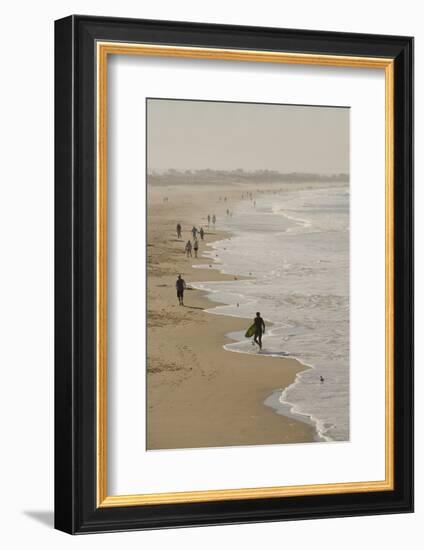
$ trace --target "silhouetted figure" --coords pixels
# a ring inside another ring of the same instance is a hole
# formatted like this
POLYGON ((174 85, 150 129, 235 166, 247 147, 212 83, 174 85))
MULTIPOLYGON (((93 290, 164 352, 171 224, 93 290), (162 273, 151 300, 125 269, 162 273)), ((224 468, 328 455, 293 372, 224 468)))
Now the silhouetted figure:
POLYGON ((184 306, 183 300, 184 292, 186 285, 186 284, 183 278, 179 274, 176 283, 177 297, 179 301, 179 306, 184 306))
POLYGON ((186 243, 185 248, 185 250, 187 257, 192 257, 192 245, 190 241, 190 240, 186 243))
POLYGON ((199 244, 197 239, 194 240, 193 250, 194 248, 195 258, 197 258, 198 251, 199 247, 199 244))
POLYGON ((212 219, 212 220, 214 227, 216 222, 216 218, 215 214, 213 214, 212 219))
POLYGON ((180 223, 178 223, 176 227, 177 234, 177 238, 180 239, 182 235, 182 227, 180 223))
POLYGON ((260 351, 262 348, 262 336, 265 332, 265 325, 264 320, 260 317, 260 312, 257 312, 254 320, 255 328, 254 342, 259 345, 260 351))
POLYGON ((199 232, 200 234, 201 240, 205 239, 204 238, 204 231, 202 227, 201 227, 199 232))
POLYGON ((194 225, 191 231, 193 236, 193 239, 196 239, 197 233, 197 229, 194 225))

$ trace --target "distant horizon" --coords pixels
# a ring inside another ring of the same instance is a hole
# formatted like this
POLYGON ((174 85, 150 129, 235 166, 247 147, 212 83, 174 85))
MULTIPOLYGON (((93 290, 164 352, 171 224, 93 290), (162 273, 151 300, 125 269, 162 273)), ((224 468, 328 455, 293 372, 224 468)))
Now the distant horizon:
POLYGON ((152 185, 194 185, 217 184, 253 183, 257 185, 264 185, 270 183, 295 183, 314 182, 318 183, 327 182, 349 182, 350 177, 348 173, 343 172, 335 173, 297 172, 283 172, 265 169, 248 171, 240 169, 232 170, 214 170, 210 169, 188 170, 184 170, 169 169, 160 172, 156 171, 147 174, 148 183, 152 185))

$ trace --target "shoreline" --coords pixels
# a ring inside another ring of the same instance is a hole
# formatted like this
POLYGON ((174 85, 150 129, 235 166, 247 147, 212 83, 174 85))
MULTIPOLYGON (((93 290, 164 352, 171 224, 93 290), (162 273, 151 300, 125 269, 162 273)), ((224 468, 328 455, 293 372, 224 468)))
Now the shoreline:
MULTIPOLYGON (((283 388, 276 388, 264 401, 264 405, 273 409, 275 413, 292 418, 305 423, 314 427, 316 434, 316 441, 331 441, 331 439, 323 435, 318 428, 319 421, 311 414, 295 411, 296 405, 283 399, 284 395, 289 388, 299 383, 301 374, 310 369, 314 369, 314 366, 303 363, 301 359, 294 356, 286 356, 300 363, 304 367, 296 375, 292 383, 283 388), (276 396, 277 392, 281 395, 278 400, 280 404, 279 408, 275 406, 276 396), (281 409, 287 409, 285 412, 281 409)), ((202 292, 209 301, 212 307, 206 309, 205 312, 214 315, 223 315, 229 317, 246 320, 247 323, 251 318, 241 315, 233 315, 216 312, 213 311, 221 305, 226 306, 231 304, 213 300, 209 297, 215 292, 200 287, 208 281, 196 281, 190 284, 200 292, 202 292)), ((231 353, 239 353, 247 355, 253 355, 243 351, 229 348, 228 343, 223 344, 223 349, 231 353)), ((215 243, 224 241, 233 236, 230 232, 225 232, 226 236, 215 241, 211 241, 208 245, 212 247, 215 243)), ((216 265, 209 266, 212 270, 216 270, 218 275, 224 274, 219 267, 214 259, 203 256, 212 260, 216 265)), ((245 276, 238 274, 235 276, 239 281, 255 279, 253 277, 245 276)), ((230 340, 230 344, 244 341, 232 337, 227 333, 226 338, 230 340)), ((282 358, 279 354, 266 353, 266 357, 273 358, 282 358)), ((268 334, 270 329, 275 323, 267 319, 268 334)), ((192 266, 195 269, 203 270, 197 266, 202 264, 197 264, 192 266)), ((219 283, 219 280, 211 280, 212 283, 219 283)))
MULTIPOLYGON (((243 279, 220 272, 215 258, 202 257, 203 249, 198 258, 186 258, 181 249, 189 233, 183 226, 183 241, 175 239, 174 221, 177 215, 184 222, 190 218, 197 227, 207 225, 194 214, 204 199, 204 189, 196 201, 190 195, 191 205, 180 201, 178 212, 157 200, 149 203, 148 254, 148 338, 147 342, 148 360, 147 385, 147 450, 316 442, 316 430, 305 421, 278 414, 264 402, 279 388, 286 388, 295 381, 297 373, 308 368, 295 359, 264 356, 258 354, 228 353, 224 346, 233 341, 228 334, 246 329, 246 318, 217 314, 209 314, 206 310, 220 305, 208 298, 207 290, 185 290, 185 308, 176 304, 175 287, 176 276, 180 271, 189 286, 192 279, 199 282, 243 279), (192 264, 199 265, 210 264, 210 269, 194 268, 192 264)), ((232 237, 227 232, 207 228, 203 245, 232 237)), ((220 218, 218 205, 214 205, 220 218)))
MULTIPOLYGON (((325 442, 333 441, 320 432, 318 425, 320 420, 314 418, 312 414, 295 411, 296 405, 283 399, 285 392, 291 387, 299 383, 299 377, 304 372, 315 367, 304 363, 298 358, 294 356, 287 356, 286 359, 291 359, 298 362, 303 368, 298 371, 292 383, 285 387, 274 389, 272 393, 264 399, 264 406, 269 407, 277 414, 288 417, 313 427, 316 434, 314 441, 325 442), (277 398, 280 406, 276 406, 277 398), (276 397, 279 393, 279 398, 276 397)), ((213 310, 221 305, 232 305, 209 299, 212 291, 194 287, 200 292, 202 292, 213 306, 204 311, 212 315, 231 317, 248 321, 252 319, 241 315, 232 315, 221 313, 214 313, 213 310)), ((228 347, 228 343, 236 343, 243 340, 233 338, 226 333, 226 338, 230 341, 222 345, 224 350, 230 353, 239 353, 243 355, 255 355, 244 351, 232 349, 228 347)), ((280 359, 285 359, 277 353, 268 353, 265 355, 258 355, 261 357, 280 359)), ((237 280, 246 280, 255 278, 237 275, 237 280)), ((267 323, 268 331, 275 323, 268 320, 267 323)), ((206 281, 195 281, 192 285, 201 285, 206 281)), ((211 269, 215 269, 220 274, 219 266, 211 269)), ((214 284, 220 280, 211 280, 214 284)))

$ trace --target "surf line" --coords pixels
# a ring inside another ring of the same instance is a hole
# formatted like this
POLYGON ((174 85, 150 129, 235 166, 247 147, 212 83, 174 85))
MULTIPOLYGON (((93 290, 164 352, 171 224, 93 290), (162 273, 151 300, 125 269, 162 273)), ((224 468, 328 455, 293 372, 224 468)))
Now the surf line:
MULTIPOLYGON (((253 352, 234 348, 234 343, 223 344, 223 349, 230 352, 274 358, 292 358, 305 368, 296 374, 295 380, 285 388, 277 388, 262 402, 266 406, 272 408, 275 413, 303 422, 313 427, 315 431, 315 441, 322 442, 332 440, 319 429, 319 420, 308 414, 296 410, 296 405, 284 400, 284 395, 289 388, 299 383, 302 373, 314 367, 313 365, 306 365, 298 358, 287 352, 269 352, 262 350, 253 352)), ((220 289, 212 289, 207 285, 238 284, 245 280, 257 280, 253 277, 246 277, 236 273, 237 280, 212 281, 198 281, 190 283, 191 287, 204 292, 206 298, 213 304, 220 304, 204 310, 206 313, 244 319, 248 322, 252 323, 251 317, 222 311, 229 306, 236 306, 236 303, 219 300, 214 301, 211 297, 220 292, 220 289)), ((202 257, 211 261, 208 267, 226 275, 231 275, 225 272, 225 267, 217 256, 213 257, 213 251, 203 252, 202 257)), ((240 331, 240 337, 233 337, 234 333, 227 333, 225 337, 237 344, 245 341, 244 331, 240 331)), ((232 240, 228 238, 223 238, 206 244, 214 250, 218 250, 218 244, 232 240)), ((278 328, 278 324, 273 323, 271 319, 266 319, 269 334, 271 327, 278 328)), ((239 293, 229 293, 241 301, 245 296, 239 293)), ((256 299, 243 302, 244 306, 255 303, 256 299)), ((201 264, 193 267, 201 268, 206 264, 201 264)), ((253 326, 249 326, 248 332, 253 326)), ((266 335, 262 338, 266 341, 266 335)))

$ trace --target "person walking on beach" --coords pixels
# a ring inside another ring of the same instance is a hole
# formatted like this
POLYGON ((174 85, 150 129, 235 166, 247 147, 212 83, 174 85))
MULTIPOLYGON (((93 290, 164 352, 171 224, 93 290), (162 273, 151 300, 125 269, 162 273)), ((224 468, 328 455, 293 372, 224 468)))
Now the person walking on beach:
POLYGON ((185 248, 185 250, 187 257, 192 257, 192 245, 190 241, 190 240, 186 243, 185 248))
POLYGON ((182 280, 181 274, 179 274, 177 279, 176 284, 177 297, 179 301, 179 306, 184 306, 183 299, 184 295, 184 291, 186 288, 186 284, 184 280, 183 278, 182 280))
POLYGON ((209 213, 207 217, 208 222, 208 226, 209 228, 211 217, 209 213))
POLYGON ((204 240, 204 231, 202 227, 201 227, 199 232, 200 234, 201 240, 204 240))
POLYGON ((216 217, 214 213, 212 217, 212 222, 215 227, 216 220, 216 217))
POLYGON ((260 312, 257 312, 254 321, 255 328, 254 341, 259 347, 261 351, 262 348, 262 336, 265 332, 265 325, 264 321, 260 315, 260 312))
POLYGON ((197 258, 198 251, 199 247, 199 244, 197 239, 194 240, 193 250, 194 248, 195 258, 197 258))
POLYGON ((177 234, 177 238, 180 239, 182 235, 182 227, 180 223, 178 223, 176 227, 177 234))
POLYGON ((191 231, 193 236, 194 241, 196 239, 197 233, 197 229, 194 225, 191 231))

